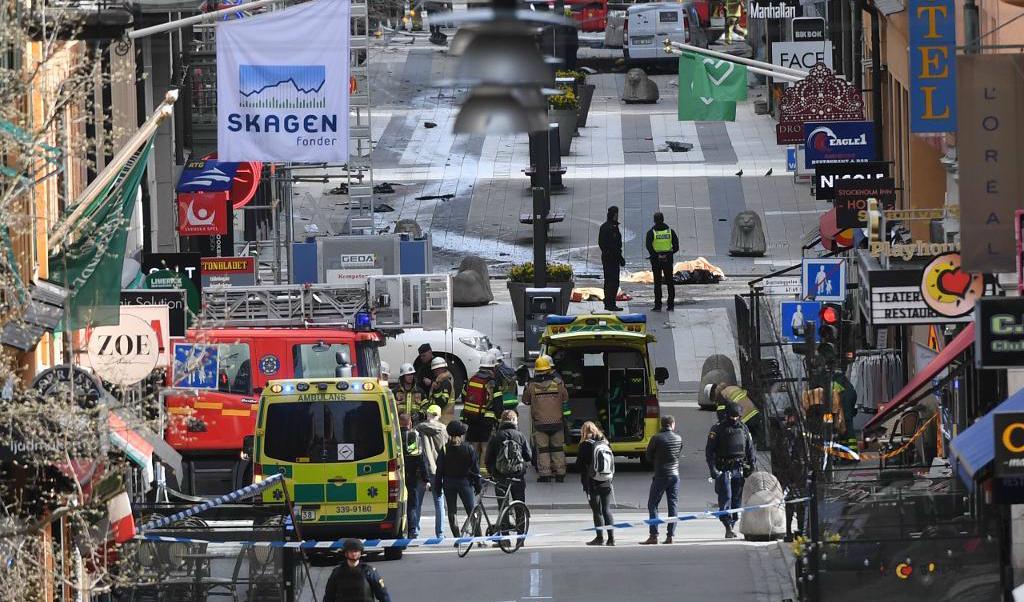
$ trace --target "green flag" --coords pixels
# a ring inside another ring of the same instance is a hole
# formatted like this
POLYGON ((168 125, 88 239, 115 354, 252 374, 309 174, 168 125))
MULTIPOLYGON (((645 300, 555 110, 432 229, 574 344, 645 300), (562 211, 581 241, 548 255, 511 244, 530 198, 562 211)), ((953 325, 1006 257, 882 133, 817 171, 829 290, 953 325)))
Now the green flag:
POLYGON ((126 243, 137 192, 152 144, 148 143, 125 164, 112 182, 94 199, 89 201, 89 209, 80 218, 81 225, 76 228, 79 237, 49 258, 50 279, 70 289, 66 316, 68 329, 118 324, 122 269, 126 243))
POLYGON ((736 101, 746 99, 746 68, 727 61, 719 61, 685 52, 679 58, 679 96, 678 117, 679 121, 735 121, 736 101))

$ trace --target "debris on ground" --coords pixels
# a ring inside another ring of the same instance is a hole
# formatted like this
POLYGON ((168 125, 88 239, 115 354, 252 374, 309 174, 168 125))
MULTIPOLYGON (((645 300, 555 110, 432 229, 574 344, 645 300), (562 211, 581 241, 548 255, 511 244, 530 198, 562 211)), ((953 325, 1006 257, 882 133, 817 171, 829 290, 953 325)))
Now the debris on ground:
POLYGON ((415 197, 415 200, 439 200, 448 201, 454 198, 454 194, 448 193, 450 194, 432 195, 427 195, 415 197))
POLYGON ((424 123, 424 127, 428 128, 429 129, 433 128, 437 126, 437 124, 433 122, 428 121, 424 123))
POLYGON ((666 144, 669 151, 674 152, 687 152, 693 149, 693 144, 679 141, 666 140, 666 144))
POLYGON ((382 182, 382 183, 374 185, 373 192, 377 194, 393 194, 395 191, 392 183, 386 182, 382 182))

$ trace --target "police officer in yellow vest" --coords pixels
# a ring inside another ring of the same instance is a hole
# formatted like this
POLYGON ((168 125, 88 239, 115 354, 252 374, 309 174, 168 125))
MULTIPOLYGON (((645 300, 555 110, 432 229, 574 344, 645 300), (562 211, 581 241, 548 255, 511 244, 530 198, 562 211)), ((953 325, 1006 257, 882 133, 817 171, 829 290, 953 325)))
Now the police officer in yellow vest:
POLYGON ((745 425, 758 415, 759 411, 750 399, 747 391, 740 387, 724 383, 708 384, 705 388, 705 394, 708 399, 715 402, 719 421, 724 420, 729 402, 739 403, 741 410, 740 419, 745 425))
POLYGON ((674 230, 665 224, 664 216, 660 211, 653 214, 654 226, 646 233, 646 248, 648 252, 653 272, 655 297, 653 311, 660 311, 662 307, 662 283, 666 285, 668 290, 667 299, 667 309, 671 312, 674 308, 674 286, 672 277, 673 265, 673 255, 679 251, 678 238, 674 230))
POLYGON ((425 407, 423 401, 423 395, 416 384, 416 371, 411 363, 405 363, 400 366, 398 384, 394 387, 393 392, 399 412, 409 414, 415 424, 425 419, 425 407))
POLYGON ((502 392, 498 383, 494 356, 488 352, 481 362, 478 372, 467 381, 462 397, 463 402, 462 419, 468 426, 466 439, 476 450, 482 464, 485 449, 497 423, 497 418, 503 410, 502 392))

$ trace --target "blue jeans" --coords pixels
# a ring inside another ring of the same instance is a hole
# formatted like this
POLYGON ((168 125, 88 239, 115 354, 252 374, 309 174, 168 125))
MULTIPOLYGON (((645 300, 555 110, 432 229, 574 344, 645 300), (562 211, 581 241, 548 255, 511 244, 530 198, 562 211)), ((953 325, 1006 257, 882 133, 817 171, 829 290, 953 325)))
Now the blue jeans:
MULTIPOLYGON (((741 467, 721 471, 715 482, 715 488, 718 498, 719 510, 726 510, 742 507, 742 492, 745 481, 741 467)), ((721 522, 730 529, 736 524, 737 514, 727 514, 720 517, 721 522)))
POLYGON ((444 487, 449 523, 453 536, 457 537, 461 536, 461 525, 459 524, 457 506, 459 500, 461 499, 467 518, 475 506, 475 491, 472 483, 467 479, 455 479, 453 480, 446 480, 444 487))
POLYGON ((410 475, 406 475, 407 482, 406 487, 408 495, 407 506, 407 517, 408 531, 407 536, 415 539, 418 535, 422 501, 425 491, 421 491, 420 487, 421 483, 411 481, 410 475))
MULTIPOLYGON (((654 476, 651 484, 648 501, 649 518, 654 519, 658 517, 658 507, 663 496, 667 497, 669 517, 675 517, 677 513, 677 507, 679 480, 678 474, 669 476, 654 476)), ((670 537, 674 535, 675 521, 667 523, 667 533, 670 537)), ((650 525, 650 534, 656 537, 658 533, 658 525, 650 525)))
MULTIPOLYGON (((435 537, 443 537, 443 527, 445 519, 445 500, 443 492, 432 486, 432 495, 434 504, 435 520, 435 537)), ((416 488, 418 492, 416 518, 415 523, 410 520, 410 524, 415 528, 415 532, 419 533, 419 524, 422 513, 420 509, 425 498, 426 488, 423 482, 417 484, 416 488)), ((427 476, 432 484, 436 482, 433 473, 427 476)))

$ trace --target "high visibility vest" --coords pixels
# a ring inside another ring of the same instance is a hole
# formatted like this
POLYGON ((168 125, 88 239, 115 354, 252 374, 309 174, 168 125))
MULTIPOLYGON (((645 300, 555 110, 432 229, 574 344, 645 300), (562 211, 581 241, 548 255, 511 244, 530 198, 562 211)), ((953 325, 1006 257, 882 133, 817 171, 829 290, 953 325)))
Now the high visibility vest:
MULTIPOLYGON (((495 381, 488 375, 477 373, 467 382, 465 391, 463 395, 463 417, 478 417, 495 418, 494 406, 495 390, 495 381)), ((500 399, 500 391, 496 394, 500 399)))
POLYGON ((668 228, 659 230, 657 229, 652 230, 653 235, 652 240, 652 248, 657 253, 672 253, 672 230, 668 228))
POLYGON ((400 412, 404 412, 410 414, 421 411, 423 396, 419 390, 414 384, 410 389, 405 389, 402 383, 393 392, 400 412))

